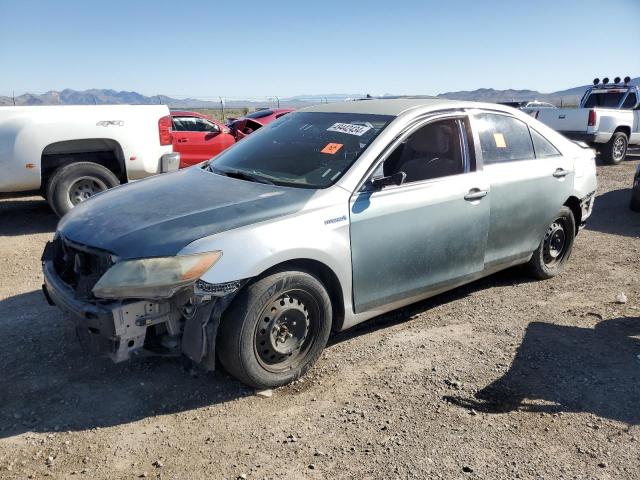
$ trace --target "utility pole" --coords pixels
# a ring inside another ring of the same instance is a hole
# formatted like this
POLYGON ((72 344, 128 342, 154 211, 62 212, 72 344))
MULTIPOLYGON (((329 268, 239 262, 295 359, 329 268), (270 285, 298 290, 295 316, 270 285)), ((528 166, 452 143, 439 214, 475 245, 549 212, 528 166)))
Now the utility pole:
POLYGON ((219 97, 221 108, 221 112, 222 120, 223 122, 225 117, 224 108, 224 101, 220 95, 219 97))

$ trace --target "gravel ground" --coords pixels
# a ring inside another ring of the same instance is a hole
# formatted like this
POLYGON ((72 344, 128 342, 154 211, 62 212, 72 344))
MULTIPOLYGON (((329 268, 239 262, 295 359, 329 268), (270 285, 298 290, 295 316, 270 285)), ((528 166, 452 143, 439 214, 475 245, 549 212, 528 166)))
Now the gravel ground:
POLYGON ((122 365, 82 355, 70 327, 58 310, 47 305, 41 292, 40 254, 57 221, 40 198, 0 200, 0 450, 0 478, 246 478, 484 478, 611 479, 640 477, 640 216, 626 208, 637 158, 616 167, 598 166, 599 194, 591 222, 580 234, 566 273, 546 282, 532 282, 520 269, 512 269, 374 320, 335 337, 315 367, 304 379, 263 398, 221 372, 195 376, 186 373, 177 359, 141 359, 122 365), (627 303, 615 302, 621 292, 627 303))

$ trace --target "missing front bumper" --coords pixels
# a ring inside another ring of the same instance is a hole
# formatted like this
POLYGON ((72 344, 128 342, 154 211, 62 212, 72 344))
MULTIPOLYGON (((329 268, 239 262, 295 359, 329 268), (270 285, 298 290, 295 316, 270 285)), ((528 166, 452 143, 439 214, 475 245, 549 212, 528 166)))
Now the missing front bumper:
POLYGON ((90 303, 77 298, 74 291, 58 277, 51 261, 45 261, 43 265, 44 281, 43 290, 48 301, 58 306, 73 321, 77 335, 84 349, 91 353, 108 355, 114 362, 123 362, 143 349, 149 328, 155 325, 164 324, 168 335, 179 336, 181 313, 170 301, 153 301, 111 302, 103 304, 90 303))

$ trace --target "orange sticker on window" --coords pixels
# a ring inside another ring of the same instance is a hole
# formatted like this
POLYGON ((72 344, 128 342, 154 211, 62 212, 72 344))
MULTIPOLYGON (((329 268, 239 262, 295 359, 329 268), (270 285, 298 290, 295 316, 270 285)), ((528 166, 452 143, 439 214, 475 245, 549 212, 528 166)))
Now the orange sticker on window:
POLYGON ((336 153, 342 148, 343 144, 335 143, 328 143, 321 151, 321 153, 330 154, 334 154, 336 153))
POLYGON ((495 143, 497 148, 506 148, 506 142, 504 137, 502 133, 495 133, 493 134, 495 143))

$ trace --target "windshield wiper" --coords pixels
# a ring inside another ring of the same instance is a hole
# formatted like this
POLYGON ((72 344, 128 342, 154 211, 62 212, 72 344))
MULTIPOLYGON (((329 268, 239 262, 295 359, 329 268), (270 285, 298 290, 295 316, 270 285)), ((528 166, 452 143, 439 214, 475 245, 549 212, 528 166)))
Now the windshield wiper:
POLYGON ((209 164, 208 167, 209 170, 214 173, 224 175, 233 178, 241 179, 265 184, 273 185, 275 183, 259 175, 256 175, 249 172, 237 170, 216 168, 213 164, 209 164))

